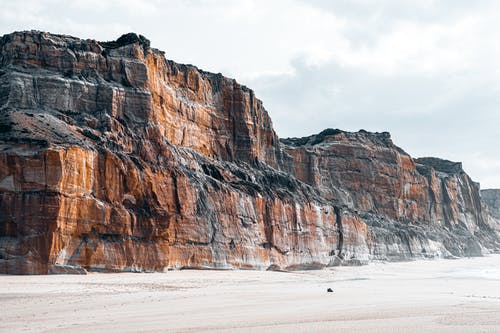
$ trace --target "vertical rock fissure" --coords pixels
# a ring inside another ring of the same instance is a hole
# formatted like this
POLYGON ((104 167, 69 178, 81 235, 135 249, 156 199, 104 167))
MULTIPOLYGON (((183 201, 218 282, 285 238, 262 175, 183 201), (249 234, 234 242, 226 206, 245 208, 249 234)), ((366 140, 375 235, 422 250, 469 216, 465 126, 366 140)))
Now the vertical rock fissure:
POLYGON ((179 197, 178 185, 177 181, 177 177, 173 171, 171 174, 173 184, 174 194, 174 204, 176 209, 176 213, 181 214, 181 205, 179 197))
POLYGON ((273 245, 273 236, 274 232, 273 227, 273 222, 271 216, 270 207, 266 205, 264 213, 264 220, 263 218, 264 225, 264 230, 267 243, 267 244, 264 245, 267 246, 270 250, 273 245))
POLYGON ((445 183, 441 180, 441 191, 444 205, 443 206, 443 215, 444 221, 446 226, 451 228, 452 226, 453 215, 450 211, 450 205, 452 201, 448 194, 445 183))
POLYGON ((342 253, 344 238, 342 220, 342 212, 340 207, 334 206, 334 210, 336 217, 336 223, 338 234, 338 240, 337 244, 336 255, 341 259, 343 259, 343 253, 342 253))
POLYGON ((487 230, 490 228, 483 217, 483 209, 481 203, 480 190, 478 187, 476 191, 470 190, 469 194, 471 198, 471 202, 474 209, 473 213, 476 221, 478 222, 478 225, 487 230))

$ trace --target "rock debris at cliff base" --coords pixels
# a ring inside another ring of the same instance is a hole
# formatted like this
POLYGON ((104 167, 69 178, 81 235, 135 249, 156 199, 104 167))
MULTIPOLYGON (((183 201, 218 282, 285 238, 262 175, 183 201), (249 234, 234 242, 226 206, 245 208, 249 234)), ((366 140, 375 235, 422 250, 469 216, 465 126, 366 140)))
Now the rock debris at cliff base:
POLYGON ((482 202, 479 186, 462 170, 461 164, 432 158, 414 159, 393 144, 389 134, 361 131, 353 133, 330 129, 306 138, 279 139, 275 133, 269 115, 251 90, 232 79, 168 60, 142 36, 128 34, 110 43, 34 31, 10 33, 0 38, 0 273, 27 274, 96 271, 160 271, 183 268, 302 269, 319 268, 330 265, 358 265, 374 259, 401 260, 424 258, 471 256, 499 250, 499 218, 494 204, 482 202))

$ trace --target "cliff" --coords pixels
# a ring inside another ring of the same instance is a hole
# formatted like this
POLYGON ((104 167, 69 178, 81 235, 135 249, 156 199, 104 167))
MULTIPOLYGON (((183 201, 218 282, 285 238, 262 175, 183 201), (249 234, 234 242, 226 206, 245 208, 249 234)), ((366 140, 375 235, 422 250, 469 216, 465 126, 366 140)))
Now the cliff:
POLYGON ((500 189, 487 189, 479 191, 481 195, 483 204, 483 211, 485 212, 486 220, 489 224, 492 229, 496 231, 497 237, 500 237, 500 189))
POLYGON ((499 243, 480 200, 479 189, 457 164, 435 159, 413 159, 393 144, 388 133, 348 132, 329 130, 308 138, 278 140, 267 112, 251 90, 228 78, 169 61, 142 36, 129 33, 110 43, 32 31, 11 33, 0 38, 0 273, 46 273, 96 271, 157 271, 180 268, 231 268, 276 269, 316 268, 337 264, 357 264, 373 259, 402 259, 475 255, 498 249, 499 243))

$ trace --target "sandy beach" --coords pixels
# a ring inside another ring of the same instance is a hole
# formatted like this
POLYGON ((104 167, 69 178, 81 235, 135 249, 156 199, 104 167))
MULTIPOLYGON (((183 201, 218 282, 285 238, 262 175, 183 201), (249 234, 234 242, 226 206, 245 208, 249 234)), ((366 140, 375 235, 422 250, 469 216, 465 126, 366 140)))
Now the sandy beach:
POLYGON ((427 332, 500 332, 500 254, 486 257, 454 260, 421 261, 398 263, 375 263, 360 267, 339 267, 315 271, 285 272, 250 271, 174 271, 165 273, 137 274, 133 273, 43 276, 0 276, 0 332, 427 332), (333 288, 333 293, 327 293, 327 288, 333 288))

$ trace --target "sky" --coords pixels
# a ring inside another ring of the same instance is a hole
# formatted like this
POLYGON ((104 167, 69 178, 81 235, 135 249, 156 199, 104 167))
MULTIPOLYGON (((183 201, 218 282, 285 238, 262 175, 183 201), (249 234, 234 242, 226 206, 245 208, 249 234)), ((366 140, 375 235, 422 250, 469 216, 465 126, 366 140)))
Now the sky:
POLYGON ((433 156, 462 162, 466 172, 484 188, 500 188, 500 19, 500 1, 492 0, 258 0, 72 0, 0 0, 0 34, 33 29, 101 40, 113 40, 128 32, 138 32, 151 40, 152 46, 165 51, 167 58, 235 78, 255 91, 272 117, 275 129, 280 137, 299 137, 316 133, 326 128, 350 130, 390 131, 394 142, 414 157, 433 156))

